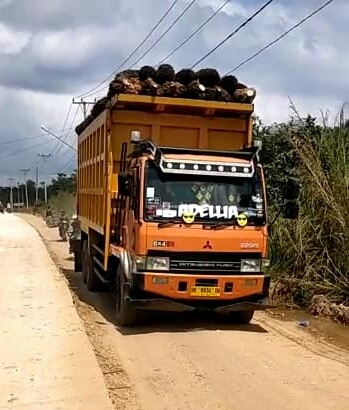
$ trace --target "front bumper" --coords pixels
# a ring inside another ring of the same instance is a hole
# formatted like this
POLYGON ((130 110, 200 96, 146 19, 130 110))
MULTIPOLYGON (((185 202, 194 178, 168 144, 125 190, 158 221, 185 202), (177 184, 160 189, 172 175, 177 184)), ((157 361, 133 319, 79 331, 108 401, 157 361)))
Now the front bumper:
POLYGON ((258 311, 275 308, 276 306, 269 304, 269 298, 264 298, 260 294, 261 298, 254 301, 238 301, 228 304, 224 304, 220 306, 213 306, 202 304, 197 305, 195 304, 184 303, 174 300, 149 298, 151 299, 134 299, 129 296, 126 298, 127 302, 134 306, 136 309, 143 310, 168 311, 169 312, 183 312, 187 311, 227 313, 237 311, 258 311))
POLYGON ((185 311, 206 310, 221 312, 248 310, 263 310, 274 307, 268 303, 270 281, 270 277, 261 274, 245 275, 200 275, 168 274, 161 274, 154 272, 148 272, 144 273, 134 273, 131 286, 128 295, 128 301, 138 309, 169 311, 185 311), (191 296, 191 288, 201 286, 208 287, 213 286, 221 289, 220 293, 216 296, 191 296))

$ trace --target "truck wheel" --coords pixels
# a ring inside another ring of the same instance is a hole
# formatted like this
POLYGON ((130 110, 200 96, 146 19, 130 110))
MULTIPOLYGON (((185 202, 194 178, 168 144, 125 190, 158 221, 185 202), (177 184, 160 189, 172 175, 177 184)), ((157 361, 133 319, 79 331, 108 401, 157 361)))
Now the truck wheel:
POLYGON ((82 265, 81 256, 82 256, 80 251, 76 251, 75 253, 74 251, 74 272, 81 272, 82 270, 82 265))
POLYGON ((88 259, 87 250, 88 243, 86 239, 83 243, 82 248, 81 256, 82 262, 82 270, 81 277, 84 284, 86 284, 87 280, 88 259))
POLYGON ((119 326, 131 326, 136 323, 137 317, 137 311, 131 304, 127 302, 125 298, 124 287, 125 279, 120 264, 117 271, 116 280, 116 290, 115 288, 116 296, 116 321, 119 326))
POLYGON ((86 258, 87 273, 86 278, 86 284, 89 291, 94 292, 99 290, 101 286, 101 284, 100 280, 94 271, 94 262, 92 257, 90 253, 90 249, 91 248, 87 247, 86 258))
POLYGON ((231 312, 229 316, 230 316, 233 321, 234 322, 240 324, 249 324, 252 319, 254 315, 254 311, 237 311, 235 312, 231 312))

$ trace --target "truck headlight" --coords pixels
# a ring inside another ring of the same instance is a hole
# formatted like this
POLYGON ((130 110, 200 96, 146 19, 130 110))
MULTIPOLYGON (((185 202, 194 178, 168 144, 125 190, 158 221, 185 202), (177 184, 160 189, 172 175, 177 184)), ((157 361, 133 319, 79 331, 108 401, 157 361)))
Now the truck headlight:
POLYGON ((133 270, 136 271, 140 271, 145 270, 146 264, 146 257, 144 256, 135 255, 133 258, 133 270))
POLYGON ((258 259, 242 259, 241 262, 241 272, 260 272, 261 270, 261 261, 258 259))
POLYGON ((147 257, 146 268, 146 270, 164 270, 168 271, 169 269, 169 258, 167 257, 159 257, 153 256, 155 257, 147 257))
POLYGON ((262 259, 261 267, 263 268, 261 268, 262 272, 263 272, 269 268, 270 266, 270 260, 266 259, 262 259))

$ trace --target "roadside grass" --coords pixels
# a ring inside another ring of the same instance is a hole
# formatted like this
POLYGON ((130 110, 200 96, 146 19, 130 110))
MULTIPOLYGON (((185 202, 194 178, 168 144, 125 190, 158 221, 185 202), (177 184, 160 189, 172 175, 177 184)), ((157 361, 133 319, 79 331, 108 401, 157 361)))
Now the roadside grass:
POLYGON ((275 293, 289 303, 304 307, 309 306, 312 296, 320 294, 325 295, 331 302, 349 304, 349 126, 343 119, 343 110, 338 117, 337 123, 330 127, 325 115, 321 126, 311 127, 297 114, 296 123, 291 124, 287 139, 293 151, 295 159, 295 170, 301 179, 300 212, 297 221, 289 221, 279 218, 270 229, 269 244, 272 276, 276 282, 275 293))

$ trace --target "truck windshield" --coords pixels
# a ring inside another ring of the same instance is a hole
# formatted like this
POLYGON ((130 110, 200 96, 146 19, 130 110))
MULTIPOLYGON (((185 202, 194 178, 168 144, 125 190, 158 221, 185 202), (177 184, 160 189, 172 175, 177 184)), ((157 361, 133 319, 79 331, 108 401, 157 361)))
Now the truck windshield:
POLYGON ((198 176, 179 174, 173 174, 167 175, 158 170, 151 160, 146 163, 144 190, 144 219, 150 221, 183 221, 186 214, 190 214, 196 223, 219 223, 236 224, 241 213, 245 215, 245 225, 263 224, 265 220, 263 193, 258 169, 253 178, 233 178, 209 176, 198 176))

